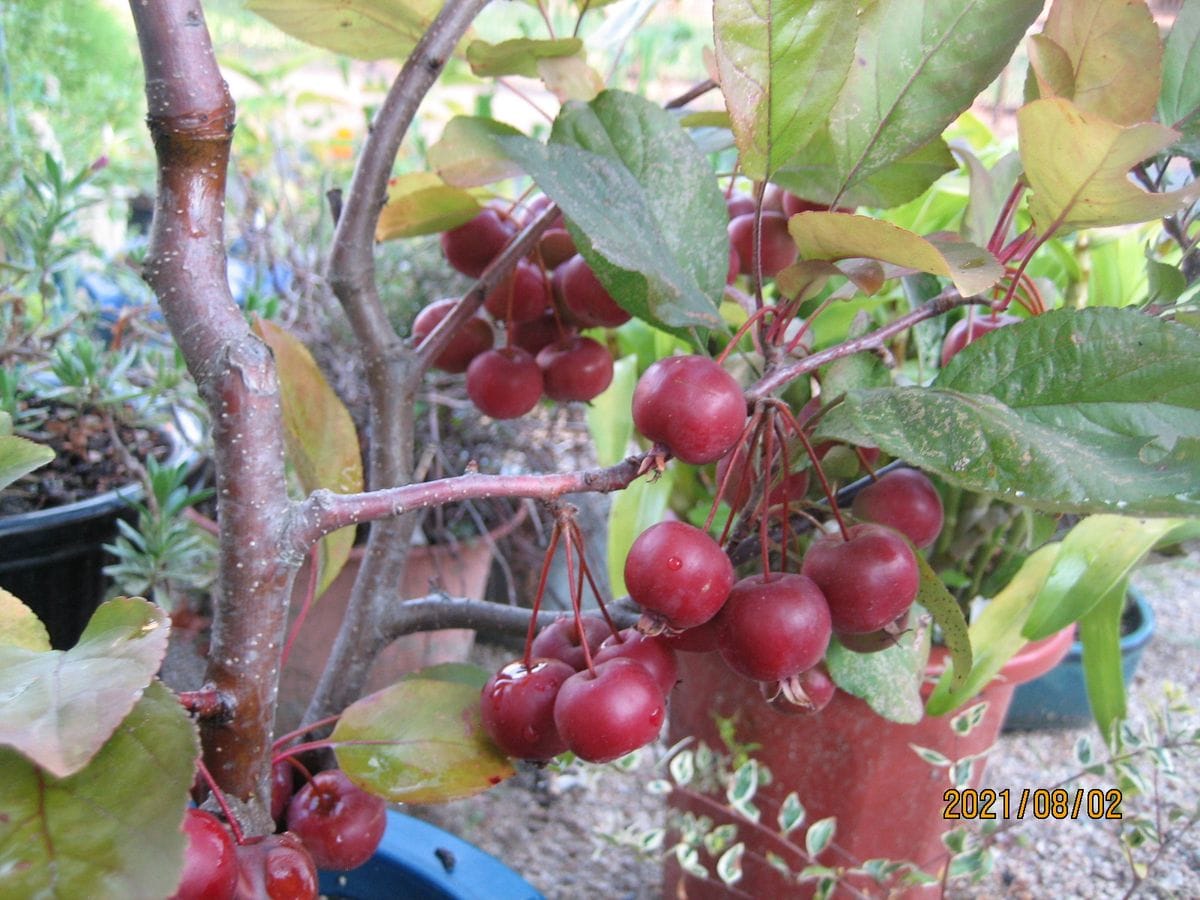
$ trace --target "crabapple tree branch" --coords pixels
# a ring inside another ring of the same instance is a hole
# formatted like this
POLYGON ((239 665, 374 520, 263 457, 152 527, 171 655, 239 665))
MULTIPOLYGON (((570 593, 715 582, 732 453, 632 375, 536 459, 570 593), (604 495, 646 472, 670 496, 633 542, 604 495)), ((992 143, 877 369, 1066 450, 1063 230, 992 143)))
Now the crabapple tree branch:
POLYGON ((439 506, 458 501, 502 497, 515 497, 550 500, 572 493, 591 492, 605 493, 626 488, 645 470, 648 458, 657 454, 653 451, 630 457, 614 466, 561 473, 515 475, 492 475, 472 473, 392 488, 354 494, 338 494, 328 491, 316 491, 294 510, 294 525, 290 538, 292 552, 301 560, 322 536, 345 526, 400 515, 414 510, 439 506))
MULTIPOLYGON (((451 597, 444 594, 432 594, 425 597, 392 603, 382 623, 382 630, 389 641, 404 635, 422 631, 457 628, 473 629, 488 635, 525 636, 532 611, 528 608, 505 605, 488 601, 451 597)), ((621 628, 634 626, 641 612, 630 604, 606 604, 615 621, 621 628)), ((548 625, 566 611, 544 610, 538 613, 539 628, 548 625)))
POLYGON ((768 373, 746 391, 747 400, 751 403, 764 398, 799 377, 812 372, 833 361, 864 351, 875 350, 883 346, 884 342, 918 323, 944 314, 960 306, 989 303, 978 296, 962 297, 955 289, 948 289, 911 312, 900 316, 892 322, 858 338, 848 340, 808 356, 794 364, 776 369, 768 373))
POLYGON ((206 679, 237 715, 201 721, 205 763, 226 795, 241 803, 251 834, 271 830, 269 813, 258 798, 266 796, 269 752, 289 594, 295 570, 273 553, 288 508, 277 376, 269 350, 253 335, 230 293, 226 273, 223 221, 227 171, 236 106, 218 69, 199 0, 162 0, 153 4, 130 2, 144 64, 149 127, 158 159, 158 184, 151 239, 143 270, 211 415, 220 513, 219 580, 206 679))

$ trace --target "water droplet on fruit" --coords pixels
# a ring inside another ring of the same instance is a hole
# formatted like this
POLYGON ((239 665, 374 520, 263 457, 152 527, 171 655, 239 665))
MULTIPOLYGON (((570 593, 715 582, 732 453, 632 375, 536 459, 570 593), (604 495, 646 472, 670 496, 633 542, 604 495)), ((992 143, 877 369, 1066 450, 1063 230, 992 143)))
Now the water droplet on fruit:
POLYGON ((537 742, 540 736, 538 730, 530 724, 524 730, 524 737, 531 743, 537 742))
POLYGON ((673 571, 678 571, 682 566, 682 560, 677 557, 669 557, 667 561, 667 567, 673 571))

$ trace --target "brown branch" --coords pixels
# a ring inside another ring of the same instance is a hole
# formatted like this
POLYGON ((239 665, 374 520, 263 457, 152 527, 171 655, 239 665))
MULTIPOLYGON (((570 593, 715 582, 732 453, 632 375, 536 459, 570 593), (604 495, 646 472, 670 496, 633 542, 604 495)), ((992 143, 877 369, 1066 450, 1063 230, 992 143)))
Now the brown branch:
POLYGON ((131 1, 145 72, 149 127, 158 158, 158 184, 153 229, 143 274, 156 293, 167 322, 208 407, 213 424, 218 499, 221 514, 220 573, 206 680, 239 710, 234 720, 203 720, 204 760, 227 797, 239 799, 249 833, 265 833, 273 827, 261 797, 268 796, 269 750, 287 608, 294 571, 269 550, 278 543, 278 528, 287 509, 278 385, 270 352, 249 330, 228 289, 223 230, 224 198, 235 107, 218 69, 199 0, 164 0, 151 4, 131 1))
POLYGON ((642 471, 651 452, 630 457, 615 466, 562 473, 515 475, 492 475, 472 473, 398 487, 353 494, 339 494, 326 490, 315 491, 294 510, 294 524, 290 536, 291 552, 302 560, 314 543, 326 534, 346 526, 400 515, 414 510, 439 506, 458 501, 502 497, 515 497, 550 500, 572 493, 592 492, 607 493, 627 487, 642 471))
MULTIPOLYGON (((421 102, 486 0, 448 0, 404 63, 373 122, 337 220, 327 277, 352 326, 365 366, 369 396, 368 488, 392 488, 411 481, 413 456, 413 411, 422 371, 392 327, 379 297, 374 264, 374 233, 395 156, 421 102)), ((377 623, 385 606, 403 575, 415 522, 414 516, 399 516, 379 523, 371 529, 363 562, 328 661, 304 718, 309 722, 326 717, 358 697, 374 657, 383 645, 377 623)))
POLYGON ((977 296, 963 298, 955 289, 948 289, 911 312, 901 316, 892 322, 856 339, 848 340, 822 351, 815 353, 792 365, 778 369, 766 375, 746 391, 747 403, 752 403, 769 395, 795 379, 809 373, 837 359, 846 357, 858 352, 879 349, 886 340, 906 330, 919 322, 942 315, 957 307, 975 304, 985 305, 989 302, 977 296))
MULTIPOLYGON (((529 625, 531 610, 523 607, 509 606, 488 601, 452 597, 442 594, 432 594, 425 597, 393 603, 382 622, 382 630, 389 641, 410 633, 442 629, 465 628, 475 630, 486 636, 524 636, 529 625)), ((630 602, 625 604, 609 604, 608 608, 619 628, 633 627, 642 612, 630 602)), ((543 627, 570 612, 563 610, 543 610, 538 613, 538 626, 543 627)))

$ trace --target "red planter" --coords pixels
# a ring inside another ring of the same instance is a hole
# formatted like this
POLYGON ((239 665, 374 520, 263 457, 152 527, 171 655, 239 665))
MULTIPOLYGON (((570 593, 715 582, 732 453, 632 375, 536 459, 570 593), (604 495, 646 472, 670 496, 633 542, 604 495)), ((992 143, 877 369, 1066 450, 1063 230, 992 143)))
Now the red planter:
MULTIPOLYGON (((946 768, 929 765, 912 749, 912 745, 933 749, 952 761, 979 755, 995 743, 1015 687, 1048 671, 1062 659, 1072 644, 1073 628, 1025 647, 967 708, 987 702, 981 722, 964 735, 951 729, 951 720, 961 712, 908 725, 890 722, 873 713, 863 701, 839 691, 826 709, 814 716, 783 715, 763 703, 757 684, 733 675, 716 654, 680 654, 680 680, 670 704, 669 744, 693 735, 715 749, 722 747, 713 718, 736 717, 738 741, 762 745, 751 753, 774 777, 753 796, 765 826, 774 830, 781 801, 795 790, 806 810, 806 824, 831 816, 838 818, 833 844, 818 860, 828 866, 853 866, 873 857, 911 861, 935 873, 948 857, 940 836, 953 825, 943 819, 945 789, 951 787, 946 768)), ((785 877, 766 861, 768 851, 782 856, 796 873, 808 863, 799 855, 742 823, 736 838, 746 844, 737 896, 792 898, 810 896, 816 883, 799 885, 785 877)), ((718 879, 704 880, 681 871, 672 854, 665 864, 663 897, 722 898, 731 895, 718 879)), ((720 812, 726 798, 713 794, 716 804, 675 791, 670 797, 673 809, 708 816, 718 824, 739 821, 720 812)), ((971 783, 977 786, 983 776, 984 758, 973 761, 971 783)), ((883 888, 869 880, 857 886, 873 895, 883 888)), ((805 846, 802 829, 789 835, 798 848, 805 846)), ((934 656, 929 674, 938 675, 940 656, 934 656)), ((912 891, 903 896, 931 896, 930 892, 912 891)), ((712 871, 713 860, 702 855, 702 862, 712 871)))

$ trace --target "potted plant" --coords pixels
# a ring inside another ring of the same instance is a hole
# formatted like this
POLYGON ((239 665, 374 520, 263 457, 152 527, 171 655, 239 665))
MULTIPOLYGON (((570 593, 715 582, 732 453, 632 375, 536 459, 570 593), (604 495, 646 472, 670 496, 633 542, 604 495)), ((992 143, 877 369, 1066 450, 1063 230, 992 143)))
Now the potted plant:
POLYGON ((0 585, 29 600, 49 628, 54 647, 71 647, 110 587, 102 569, 111 559, 103 547, 117 538, 117 522, 134 520, 135 503, 143 497, 148 465, 158 462, 174 467, 195 459, 199 433, 181 362, 177 361, 163 328, 128 308, 119 322, 87 289, 107 272, 120 271, 117 264, 95 265, 101 254, 84 233, 78 218, 103 195, 104 159, 69 173, 48 153, 4 190, 0 202, 0 244, 4 249, 4 267, 13 276, 5 283, 5 365, 0 390, 10 431, 54 450, 53 468, 22 477, 6 490, 0 515, 0 585))
MULTIPOLYGON (((371 398, 364 489, 346 485, 340 423, 315 382, 294 393, 288 339, 248 322, 227 291, 222 205, 235 111, 193 0, 131 5, 142 51, 159 176, 153 233, 142 269, 211 415, 220 528, 220 568, 204 687, 174 695, 154 678, 167 640, 160 611, 131 598, 104 605, 72 651, 51 651, 22 606, 5 605, 14 637, 0 647, 4 693, 0 847, 16 891, 97 889, 162 896, 203 882, 251 896, 283 865, 314 894, 313 856, 331 868, 355 868, 381 838, 382 802, 443 800, 485 790, 514 772, 509 757, 608 759, 656 738, 672 673, 661 637, 617 634, 594 658, 582 617, 539 633, 531 611, 437 596, 394 604, 418 511, 471 497, 527 497, 551 503, 555 519, 548 555, 563 544, 577 617, 583 594, 603 594, 566 496, 683 477, 732 453, 717 493, 730 489, 729 472, 757 471, 725 546, 701 523, 667 522, 627 536, 623 581, 646 612, 645 632, 685 633, 715 623, 723 649, 752 680, 775 683, 786 702, 809 701, 832 635, 882 632, 918 598, 943 634, 951 662, 929 702, 954 702, 1023 635, 1084 614, 1075 605, 993 602, 998 629, 969 637, 963 613, 897 530, 838 519, 831 441, 844 459, 876 447, 963 488, 1046 510, 1166 517, 1194 514, 1196 340, 1183 291, 1163 309, 1038 309, 1026 272, 1053 232, 1149 220, 1180 210, 1199 189, 1146 190, 1127 181, 1128 169, 1179 141, 1196 105, 1187 77, 1152 79, 1120 98, 1085 89, 1096 64, 1086 34, 1067 26, 1080 6, 1119 18, 1131 70, 1158 72, 1159 38, 1143 7, 1059 2, 1037 46, 1037 98, 1020 111, 1022 182, 973 195, 991 211, 977 244, 920 233, 867 213, 914 199, 955 162, 940 135, 1012 56, 1042 4, 994 0, 914 18, 905 3, 874 3, 854 17, 832 0, 776 12, 747 31, 744 7, 716 5, 716 62, 725 108, 673 113, 715 90, 710 80, 661 105, 602 84, 577 37, 527 38, 468 42, 467 62, 480 76, 536 75, 565 100, 545 143, 486 117, 452 119, 429 155, 436 172, 388 179, 415 111, 482 10, 483 0, 451 1, 425 24, 259 7, 285 27, 327 47, 366 56, 403 52, 406 59, 365 137, 352 180, 331 205, 336 222, 327 276, 358 342, 371 398), (492 419, 515 417, 540 402, 591 400, 616 433, 646 440, 635 455, 614 437, 602 468, 524 474, 469 470, 430 482, 415 481, 413 415, 420 385, 432 366, 463 370, 470 401, 492 419), (349 551, 343 528, 373 522, 361 569, 300 731, 277 736, 273 719, 296 570, 315 552, 328 579, 349 551), (481 625, 524 631, 526 654, 487 680, 458 668, 430 671, 361 697, 373 658, 395 637, 421 629, 481 625), (419 316, 407 341, 386 321, 374 273, 375 240, 441 230, 448 262, 478 280, 464 297, 419 316), (930 383, 893 384, 885 362, 900 360, 895 339, 958 310, 998 314, 1015 301, 1039 313, 966 346, 930 383), (712 127, 755 190, 749 219, 730 220, 722 180, 700 147, 712 127), (829 571, 849 552, 849 569, 876 571, 881 558, 901 560, 878 609, 844 597, 829 571), (825 519, 790 493, 801 467, 811 468, 835 525, 799 553, 790 509, 825 519), (522 172, 550 199, 485 207, 473 190, 522 172), (552 331, 534 358, 516 298, 522 270, 552 331), (635 315, 630 337, 646 371, 613 364, 607 331, 635 315), (878 290, 900 274, 935 278, 935 290, 913 286, 911 309, 878 290), (79 828, 83 798, 128 814, 79 828), (805 419, 802 396, 781 396, 819 377, 822 408, 805 419), (282 833, 272 811, 272 775, 280 773, 279 805, 293 786, 282 833), (578 666, 534 652, 535 638, 581 656, 578 666), (300 499, 288 497, 285 446, 304 485, 300 499), (51 697, 33 690, 52 669, 60 689, 51 697), (490 300, 505 343, 477 313, 490 300), (183 812, 196 775, 202 812, 183 812), (351 857, 326 851, 352 832, 351 857), (733 563, 761 565, 735 584, 733 563), (53 842, 32 840, 26 821, 53 842), (726 291, 731 270, 747 279, 726 291), (1042 418, 1047 396, 1060 415, 1042 418), (100 659, 112 677, 91 676, 100 659)), ((1162 67, 1185 77, 1193 17, 1185 12, 1162 67)), ((925 662, 914 654, 882 680, 913 697, 925 662)), ((889 652, 842 655, 858 677, 889 652)), ((572 28, 604 15, 583 8, 572 28)))

